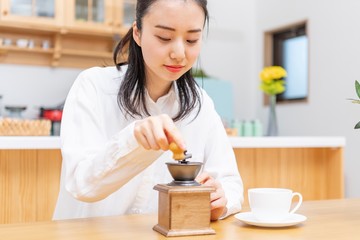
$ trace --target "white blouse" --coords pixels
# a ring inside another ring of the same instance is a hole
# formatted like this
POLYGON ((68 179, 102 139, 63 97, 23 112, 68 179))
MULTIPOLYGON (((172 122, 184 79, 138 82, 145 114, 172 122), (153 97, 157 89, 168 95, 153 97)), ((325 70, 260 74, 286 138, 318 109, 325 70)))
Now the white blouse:
MULTIPOLYGON (((146 150, 138 144, 134 136, 134 122, 139 119, 125 118, 118 105, 117 100, 118 90, 124 74, 127 69, 125 65, 119 72, 115 67, 95 68, 88 69, 80 73, 68 94, 64 108, 61 129, 61 147, 63 159, 60 190, 53 220, 75 218, 142 213, 156 213, 158 205, 158 192, 152 188, 157 184, 164 184, 169 183, 173 180, 168 171, 165 163, 173 161, 171 151, 162 151, 146 150)), ((203 162, 202 171, 206 171, 221 182, 227 198, 228 215, 240 211, 243 198, 243 184, 237 168, 234 153, 219 116, 216 112, 212 101, 203 89, 202 94, 202 107, 198 117, 195 110, 188 117, 176 123, 185 140, 188 152, 192 154, 190 161, 203 162)), ((150 115, 156 115, 164 113, 174 117, 179 108, 176 84, 174 84, 168 94, 160 98, 155 103, 148 95, 146 99, 150 115)))

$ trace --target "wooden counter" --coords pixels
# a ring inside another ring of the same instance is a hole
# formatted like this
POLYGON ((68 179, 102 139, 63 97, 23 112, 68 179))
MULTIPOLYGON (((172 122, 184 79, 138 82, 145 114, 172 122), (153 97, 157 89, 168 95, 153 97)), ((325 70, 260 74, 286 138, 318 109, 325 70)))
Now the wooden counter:
MULTIPOLYGON (((340 137, 278 137, 276 138, 230 138, 237 160, 239 170, 243 179, 245 192, 245 205, 247 205, 247 189, 253 187, 286 187, 302 193, 305 200, 311 200, 343 198, 344 194, 343 157, 344 138, 340 137)), ((56 137, 0 137, 0 223, 17 223, 50 220, 56 203, 59 187, 61 166, 60 139, 56 137)))
POLYGON ((245 204, 247 204, 247 189, 257 187, 276 187, 289 188, 295 191, 302 193, 304 200, 338 199, 344 197, 344 180, 343 157, 343 146, 304 147, 296 147, 292 146, 282 147, 269 147, 257 148, 253 147, 245 148, 234 148, 239 170, 243 180, 245 192, 244 193, 245 204))
POLYGON ((32 240, 97 240, 134 239, 159 240, 164 239, 185 240, 198 240, 202 239, 211 240, 232 240, 236 239, 267 240, 348 240, 359 239, 360 233, 360 199, 345 199, 341 200, 304 201, 298 212, 306 216, 308 220, 296 226, 280 228, 265 228, 250 226, 243 223, 231 216, 224 220, 215 221, 211 223, 211 227, 216 231, 216 235, 192 236, 167 238, 151 229, 157 222, 157 215, 132 215, 59 221, 19 224, 9 224, 0 226, 0 238, 8 240, 17 240, 21 239, 32 240))
POLYGON ((56 201, 59 189, 59 184, 61 164, 61 154, 59 149, 27 149, 25 150, 0 150, 0 223, 6 223, 27 222, 51 220, 56 201))
MULTIPOLYGON (((345 147, 345 137, 318 137, 314 136, 310 137, 294 137, 229 137, 230 142, 233 148, 330 148, 345 147)), ((3 137, 0 136, 0 149, 60 149, 61 146, 60 141, 60 137, 56 136, 24 137, 9 137, 11 136, 3 137)))

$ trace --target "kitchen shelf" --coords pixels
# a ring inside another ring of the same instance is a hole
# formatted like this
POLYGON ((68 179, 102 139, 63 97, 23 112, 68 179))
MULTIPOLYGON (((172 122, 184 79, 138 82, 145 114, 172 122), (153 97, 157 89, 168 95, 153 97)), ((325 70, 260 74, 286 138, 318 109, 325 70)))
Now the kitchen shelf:
POLYGON ((54 49, 50 48, 51 49, 45 49, 37 47, 31 48, 26 47, 8 46, 4 46, 0 47, 0 54, 6 54, 11 51, 18 52, 38 53, 48 54, 52 54, 54 53, 54 49))
POLYGON ((59 0, 54 0, 55 12, 54 17, 46 18, 37 15, 25 16, 10 12, 12 4, 20 4, 16 1, 4 0, 0 0, 0 39, 11 39, 13 46, 5 46, 0 43, 0 63, 35 65, 58 67, 66 67, 85 68, 102 65, 113 65, 112 52, 116 43, 125 35, 129 28, 135 13, 136 0, 105 0, 103 8, 95 9, 93 4, 89 0, 87 8, 90 12, 92 11, 101 12, 103 19, 94 19, 89 14, 86 21, 77 21, 76 8, 79 3, 74 0, 65 1, 59 0), (14 43, 19 39, 23 39, 32 40, 36 43, 34 48, 18 48, 14 43), (49 42, 50 49, 42 49, 42 43, 45 41, 49 42))
POLYGON ((64 55, 80 56, 87 57, 96 57, 111 58, 112 56, 112 52, 101 52, 85 50, 67 49, 62 49, 61 53, 64 55))
POLYGON ((79 34, 90 36, 91 36, 111 37, 111 38, 115 35, 120 35, 122 36, 126 34, 130 27, 122 27, 118 29, 117 33, 115 33, 111 31, 105 31, 100 29, 94 28, 92 28, 88 26, 83 26, 85 27, 78 26, 74 27, 70 26, 71 27, 62 28, 60 32, 63 34, 74 34, 81 35, 79 34))
POLYGON ((38 26, 33 24, 29 25, 30 24, 20 24, 17 22, 0 21, 0 29, 6 31, 17 33, 19 32, 19 31, 23 33, 40 34, 56 33, 61 32, 61 27, 59 27, 51 25, 42 24, 38 26))
POLYGON ((0 24, 0 39, 10 39, 13 45, 0 45, 0 63, 4 63, 47 66, 56 67, 65 67, 86 68, 94 66, 113 65, 112 56, 112 51, 116 40, 121 38, 106 34, 102 35, 97 32, 91 32, 81 31, 80 33, 70 30, 64 30, 54 31, 54 29, 44 30, 37 31, 37 27, 33 27, 33 32, 29 26, 25 29, 18 28, 12 29, 0 24), (19 47, 15 45, 18 39, 32 40, 36 43, 34 48, 24 47, 19 47), (48 49, 43 49, 41 45, 43 41, 48 41, 50 46, 48 49))

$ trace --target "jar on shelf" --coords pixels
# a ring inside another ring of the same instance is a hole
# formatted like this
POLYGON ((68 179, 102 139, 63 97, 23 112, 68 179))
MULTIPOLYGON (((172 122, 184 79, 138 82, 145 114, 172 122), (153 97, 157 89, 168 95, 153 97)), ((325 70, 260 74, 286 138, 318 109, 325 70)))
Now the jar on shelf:
POLYGON ((25 106, 5 106, 5 110, 7 110, 7 116, 11 118, 19 118, 19 119, 23 118, 22 113, 28 108, 25 106))

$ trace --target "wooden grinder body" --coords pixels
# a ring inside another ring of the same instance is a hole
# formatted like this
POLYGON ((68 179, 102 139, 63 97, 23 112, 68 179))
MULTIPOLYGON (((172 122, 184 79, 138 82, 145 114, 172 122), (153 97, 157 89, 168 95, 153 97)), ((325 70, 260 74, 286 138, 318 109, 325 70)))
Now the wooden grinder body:
POLYGON ((165 184, 158 184, 153 188, 159 192, 158 224, 153 227, 153 229, 168 237, 173 236, 201 235, 210 234, 215 234, 215 231, 210 226, 210 216, 211 212, 210 205, 210 193, 216 190, 212 187, 204 186, 169 186, 165 184))

